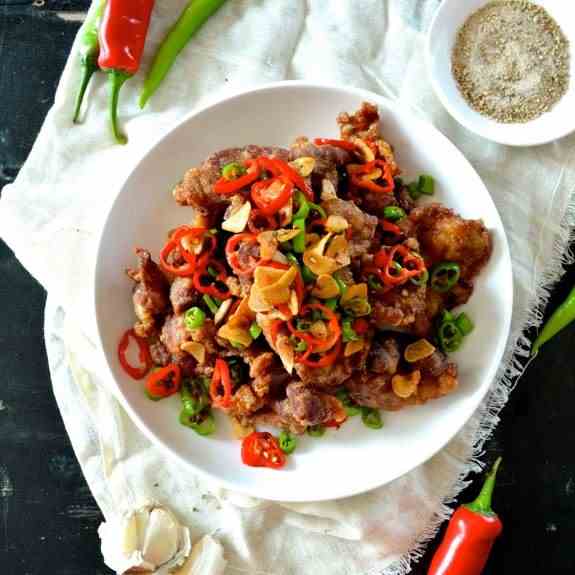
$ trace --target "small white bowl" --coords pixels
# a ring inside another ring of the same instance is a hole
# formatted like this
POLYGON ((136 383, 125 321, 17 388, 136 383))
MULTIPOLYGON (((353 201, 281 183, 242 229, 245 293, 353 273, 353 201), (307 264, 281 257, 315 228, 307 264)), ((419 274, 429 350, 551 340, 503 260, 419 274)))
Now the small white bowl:
POLYGON ((468 105, 458 88, 451 69, 451 55, 458 31, 470 15, 490 0, 444 0, 429 27, 426 45, 427 66, 431 81, 437 96, 448 111, 458 122, 468 129, 492 141, 513 146, 528 146, 542 144, 561 138, 575 130, 575 3, 563 0, 543 0, 534 2, 544 7, 560 26, 570 44, 570 84, 567 92, 553 108, 539 117, 529 122, 509 124, 498 122, 477 112, 468 105))

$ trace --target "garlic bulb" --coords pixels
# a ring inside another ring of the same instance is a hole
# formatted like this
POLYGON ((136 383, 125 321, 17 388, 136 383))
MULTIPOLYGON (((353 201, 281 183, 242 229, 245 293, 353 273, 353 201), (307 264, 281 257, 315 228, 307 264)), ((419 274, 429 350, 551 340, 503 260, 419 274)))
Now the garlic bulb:
POLYGON ((158 506, 148 506, 129 514, 123 515, 101 524, 98 530, 101 541, 101 548, 105 563, 118 574, 131 573, 155 573, 159 575, 168 574, 183 564, 191 549, 189 528, 180 525, 177 519, 168 509, 158 506))

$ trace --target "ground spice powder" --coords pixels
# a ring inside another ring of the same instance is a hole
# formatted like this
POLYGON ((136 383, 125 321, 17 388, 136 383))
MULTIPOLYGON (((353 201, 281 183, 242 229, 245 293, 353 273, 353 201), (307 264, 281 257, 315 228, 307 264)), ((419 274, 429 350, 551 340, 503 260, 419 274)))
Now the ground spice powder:
POLYGON ((566 93, 569 83, 569 43, 558 24, 542 7, 524 0, 496 0, 485 5, 470 16, 459 31, 452 55, 452 70, 460 91, 466 100, 475 110, 498 121, 508 123, 528 122, 549 110, 566 93))

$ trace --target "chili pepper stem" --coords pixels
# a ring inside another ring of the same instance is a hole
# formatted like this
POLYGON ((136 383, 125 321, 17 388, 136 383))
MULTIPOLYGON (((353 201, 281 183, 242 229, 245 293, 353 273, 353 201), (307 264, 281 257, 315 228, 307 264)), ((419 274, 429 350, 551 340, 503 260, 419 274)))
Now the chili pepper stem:
POLYGON ((112 69, 108 71, 109 83, 109 109, 111 126, 114 137, 117 143, 122 144, 127 144, 127 139, 125 135, 120 132, 118 125, 118 111, 119 93, 121 88, 124 83, 131 75, 121 71, 112 69))
POLYGON ((96 61, 93 58, 87 59, 82 62, 82 74, 80 87, 76 98, 73 119, 73 123, 77 124, 80 121, 78 121, 83 100, 87 87, 93 74, 98 68, 96 61))
POLYGON ((492 496, 495 484, 496 476, 497 472, 503 458, 499 457, 495 462, 492 468, 488 474, 477 498, 472 502, 464 505, 465 507, 474 512, 486 515, 493 514, 493 511, 491 507, 492 496))

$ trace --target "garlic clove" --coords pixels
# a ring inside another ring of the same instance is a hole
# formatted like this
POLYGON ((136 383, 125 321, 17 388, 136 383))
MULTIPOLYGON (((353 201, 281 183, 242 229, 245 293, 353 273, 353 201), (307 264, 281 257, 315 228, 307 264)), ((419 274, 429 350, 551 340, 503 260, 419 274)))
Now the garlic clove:
POLYGON ((162 508, 156 508, 151 511, 145 534, 144 543, 142 549, 142 553, 144 560, 157 566, 161 566, 172 558, 177 553, 179 542, 179 525, 172 513, 162 508))
POLYGON ((173 575, 223 575, 227 563, 224 557, 222 544, 209 535, 206 535, 193 546, 191 554, 186 561, 173 575))
POLYGON ((222 222, 222 229, 234 233, 241 233, 245 229, 249 219, 251 211, 251 206, 250 202, 245 202, 239 209, 232 214, 229 218, 222 222))

